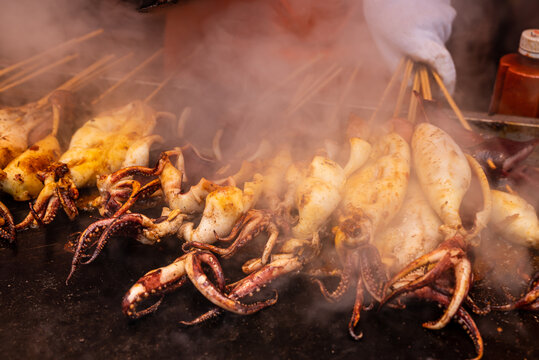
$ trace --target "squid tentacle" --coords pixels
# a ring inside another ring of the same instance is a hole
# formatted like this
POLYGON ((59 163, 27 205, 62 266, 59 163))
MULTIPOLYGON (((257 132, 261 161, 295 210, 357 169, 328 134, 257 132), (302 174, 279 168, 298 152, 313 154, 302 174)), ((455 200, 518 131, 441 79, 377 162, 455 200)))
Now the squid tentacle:
POLYGON ((163 170, 165 165, 171 156, 181 154, 180 150, 170 150, 162 153, 155 167, 151 168, 143 166, 132 166, 126 167, 106 176, 106 180, 105 181, 109 184, 114 184, 125 178, 137 175, 142 176, 156 176, 160 175, 163 170))
POLYGON ((339 282, 336 288, 331 292, 327 289, 324 283, 319 279, 313 279, 314 282, 318 284, 321 292, 326 299, 331 302, 336 302, 340 300, 349 289, 352 273, 352 266, 348 258, 340 275, 339 282))
POLYGON ((244 214, 234 226, 230 234, 225 237, 220 237, 216 235, 216 239, 220 241, 230 241, 234 240, 233 243, 226 248, 223 248, 213 245, 194 241, 185 243, 182 247, 183 251, 187 251, 193 247, 211 251, 225 258, 230 258, 241 248, 251 241, 264 231, 269 232, 269 238, 266 244, 262 257, 262 264, 266 264, 276 242, 279 232, 277 225, 272 222, 272 217, 269 212, 260 210, 250 210, 244 214))
POLYGON ((96 242, 102 234, 105 229, 112 223, 117 219, 111 218, 107 218, 96 221, 86 228, 78 238, 73 258, 70 272, 66 280, 66 285, 74 273, 81 260, 82 257, 85 256, 84 251, 85 250, 90 247, 92 242, 96 242))
POLYGON ((11 213, 5 205, 0 201, 0 219, 2 222, 0 229, 0 238, 7 240, 11 243, 15 241, 16 237, 16 231, 13 217, 11 213))
POLYGON ((125 315, 132 319, 136 319, 156 311, 166 294, 179 288, 185 284, 187 280, 185 273, 181 271, 177 274, 167 281, 163 282, 161 278, 165 268, 177 266, 183 267, 185 255, 175 260, 170 266, 151 271, 143 276, 129 291, 124 297, 122 301, 122 310, 125 315), (137 305, 150 296, 160 296, 160 300, 143 310, 138 310, 137 305))
POLYGON ((201 251, 192 251, 186 258, 185 268, 187 274, 197 289, 209 300, 215 304, 228 311, 243 315, 252 314, 266 307, 274 304, 277 300, 277 296, 265 301, 256 302, 252 304, 244 304, 235 299, 231 295, 228 296, 208 279, 202 268, 202 262, 210 265, 213 272, 221 272, 220 266, 216 257, 212 253, 201 251))
POLYGON ((446 310, 440 319, 432 322, 428 322, 422 325, 430 329, 441 329, 446 325, 457 312, 461 305, 469 290, 472 275, 471 272, 471 263, 465 258, 455 265, 455 274, 456 280, 454 293, 449 304, 447 306, 446 310))
POLYGON ((124 204, 117 210, 112 217, 117 217, 126 213, 140 198, 144 198, 149 196, 159 189, 161 186, 160 179, 156 179, 142 186, 137 182, 137 184, 133 183, 133 189, 131 194, 124 204))
MULTIPOLYGON (((449 253, 445 253, 441 259, 437 262, 435 266, 426 273, 416 278, 405 285, 398 288, 394 290, 390 293, 385 296, 381 301, 382 305, 386 303, 397 296, 402 294, 406 292, 414 291, 414 290, 428 285, 442 275, 443 272, 448 269, 451 265, 451 256, 449 253)), ((392 285, 398 280, 397 276, 391 280, 392 285)), ((387 294, 387 291, 383 292, 387 294)))
POLYGON ((217 317, 222 314, 224 310, 222 308, 216 307, 211 309, 205 313, 190 321, 180 321, 180 324, 188 326, 192 326, 200 324, 209 320, 217 317))
POLYGON ((530 281, 525 294, 519 299, 509 304, 492 306, 490 307, 494 310, 504 311, 508 311, 516 309, 521 309, 526 310, 535 311, 539 310, 539 272, 537 272, 530 281))
POLYGON ((361 312, 363 308, 364 298, 364 294, 363 281, 360 276, 358 280, 356 288, 356 294, 353 311, 348 326, 348 330, 353 339, 360 340, 363 336, 363 332, 356 333, 355 328, 359 322, 361 312))
MULTIPOLYGON (((474 345, 476 353, 474 360, 477 360, 482 358, 484 350, 484 344, 480 333, 473 319, 470 315, 464 308, 460 306, 452 317, 462 326, 470 337, 474 345)), ((412 293, 416 297, 437 302, 441 305, 448 307, 450 304, 450 300, 448 296, 438 291, 428 287, 424 287, 416 290, 412 293)))
POLYGON ((386 272, 378 251, 373 245, 365 245, 358 249, 359 261, 359 265, 362 281, 364 284, 365 288, 372 297, 377 301, 381 301, 384 293, 384 287, 388 280, 386 272))
POLYGON ((78 190, 73 195, 73 189, 68 187, 66 189, 62 186, 57 186, 55 192, 56 196, 59 200, 62 207, 70 220, 74 220, 78 215, 78 210, 74 201, 78 196, 78 190))

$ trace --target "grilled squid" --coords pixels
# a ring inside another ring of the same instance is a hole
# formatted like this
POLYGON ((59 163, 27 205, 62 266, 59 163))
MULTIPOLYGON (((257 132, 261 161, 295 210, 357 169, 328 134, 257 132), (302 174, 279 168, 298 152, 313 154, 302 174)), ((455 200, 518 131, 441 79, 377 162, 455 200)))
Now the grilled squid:
MULTIPOLYGON (((226 238, 220 237, 221 241, 234 241, 229 247, 225 248, 214 246, 198 246, 226 257, 231 256, 240 248, 265 230, 269 235, 263 253, 257 266, 260 267, 268 263, 273 248, 282 229, 288 230, 288 226, 280 215, 279 209, 289 213, 291 207, 295 206, 298 212, 297 224, 292 228, 292 237, 296 239, 312 239, 339 204, 347 176, 363 165, 368 158, 371 150, 371 145, 365 141, 358 138, 351 138, 350 143, 350 152, 349 159, 344 168, 335 162, 323 156, 315 156, 305 174, 300 173, 296 164, 288 164, 286 182, 282 182, 284 167, 279 167, 280 171, 276 170, 275 160, 284 157, 282 152, 272 161, 273 165, 268 173, 271 186, 277 181, 276 173, 280 173, 280 183, 288 183, 288 189, 282 201, 278 203, 279 198, 276 193, 272 196, 274 207, 267 210, 253 209, 243 216, 226 238)), ((265 175, 263 189, 268 189, 267 177, 265 175)), ((250 271, 254 271, 255 267, 251 266, 245 266, 250 271)))
POLYGON ((531 204, 527 203, 524 199, 517 195, 495 190, 491 190, 492 200, 492 212, 490 222, 501 235, 509 241, 532 248, 539 249, 539 223, 536 211, 531 204))
MULTIPOLYGON (((92 224, 82 233, 77 241, 76 250, 72 262, 72 267, 68 280, 81 262, 82 258, 89 257, 83 264, 87 264, 93 261, 99 254, 109 239, 120 234, 133 236, 142 243, 153 244, 160 241, 163 237, 175 234, 188 242, 209 243, 214 242, 217 236, 223 236, 229 233, 238 219, 254 205, 260 196, 262 181, 261 177, 255 175, 253 181, 244 184, 244 190, 228 185, 217 185, 203 179, 198 184, 193 186, 185 193, 181 193, 181 180, 184 174, 183 161, 177 161, 181 168, 176 168, 170 160, 170 155, 175 154, 181 155, 181 151, 177 149, 162 156, 156 168, 160 176, 160 184, 169 207, 164 209, 163 217, 153 220, 142 214, 125 212, 118 216, 100 220, 92 224), (196 229, 193 222, 184 221, 201 212, 203 213, 196 229), (93 248, 92 254, 87 253, 93 248)), ((153 171, 150 169, 140 167, 137 171, 153 171)), ((127 169, 129 174, 135 173, 133 169, 127 169)))
POLYGON ((329 292, 322 283, 318 281, 322 292, 329 301, 339 301, 348 289, 352 278, 356 278, 356 298, 352 316, 349 325, 349 332, 356 340, 362 337, 354 331, 359 319, 360 313, 364 305, 364 293, 365 289, 376 300, 381 300, 383 293, 383 287, 387 278, 378 251, 373 245, 374 238, 382 227, 387 226, 395 216, 401 207, 405 197, 410 171, 410 150, 408 145, 402 137, 394 132, 382 137, 375 145, 370 156, 368 163, 350 177, 346 182, 338 224, 334 229, 335 238, 334 242, 343 267, 339 284, 333 292, 329 292))
MULTIPOLYGON (((514 243, 539 250, 539 222, 537 217, 537 213, 533 206, 517 195, 495 190, 492 190, 492 210, 491 223, 498 232, 507 240, 514 243)), ((525 293, 521 298, 506 305, 492 306, 492 309, 507 311, 515 309, 520 309, 536 311, 539 310, 539 271, 531 279, 525 293)))
MULTIPOLYGON (((418 257, 433 251, 445 238, 439 230, 442 223, 439 217, 431 207, 417 180, 413 176, 409 184, 405 200, 399 212, 388 228, 375 237, 374 244, 380 253, 382 263, 388 267, 390 274, 394 274, 418 257)), ((455 320, 464 327, 474 343, 478 359, 482 357, 484 345, 481 335, 474 321, 466 310, 460 307, 455 316, 455 320)), ((441 290, 434 287, 425 287, 408 294, 410 296, 435 302, 443 306, 448 306, 450 302, 449 291, 441 290)), ((422 268, 411 273, 410 276, 413 280, 425 273, 426 269, 422 268)), ((405 277, 401 283, 397 282, 392 286, 396 288, 406 285, 409 280, 405 277)))
POLYGON ((430 205, 443 222, 440 228, 445 240, 435 250, 423 255, 402 269, 388 284, 388 288, 392 288, 391 292, 384 297, 384 302, 399 294, 426 286, 432 283, 448 269, 453 268, 455 272, 456 283, 451 300, 446 310, 441 318, 435 322, 424 323, 424 326, 431 329, 439 329, 445 326, 457 312, 469 289, 471 281, 471 265, 466 256, 467 247, 475 244, 479 233, 489 221, 491 212, 491 194, 485 174, 479 164, 470 156, 463 153, 460 148, 450 136, 438 127, 427 123, 422 123, 416 127, 412 139, 412 151, 415 168, 420 185, 426 196, 430 205), (472 169, 476 175, 482 188, 483 204, 483 209, 476 213, 473 226, 469 231, 463 227, 459 211, 464 196, 470 186, 472 169), (406 281, 406 285, 395 287, 395 283, 402 283, 411 272, 430 264, 434 265, 430 270, 412 280, 406 281))
POLYGON ((111 173, 123 167, 127 158, 132 164, 134 155, 138 154, 138 165, 147 165, 148 158, 147 154, 141 155, 140 149, 147 149, 149 143, 160 139, 152 134, 156 123, 157 113, 141 101, 135 101, 123 107, 104 114, 99 115, 88 121, 76 131, 71 140, 68 150, 63 153, 55 164, 51 165, 44 176, 45 185, 33 205, 33 210, 16 228, 24 229, 34 224, 35 220, 46 224, 53 220, 59 208, 62 207, 71 219, 79 213, 74 201, 78 198, 78 189, 96 185, 98 176, 111 173))

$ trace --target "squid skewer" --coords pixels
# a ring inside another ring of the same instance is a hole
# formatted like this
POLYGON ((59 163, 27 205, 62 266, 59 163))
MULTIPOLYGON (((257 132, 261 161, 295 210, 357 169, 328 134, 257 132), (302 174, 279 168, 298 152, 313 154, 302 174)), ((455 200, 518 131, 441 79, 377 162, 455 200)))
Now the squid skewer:
MULTIPOLYGON (((68 148, 43 176, 44 187, 36 200, 32 210, 22 222, 17 225, 17 229, 22 230, 40 223, 47 224, 53 220, 61 206, 71 220, 79 214, 75 202, 78 197, 78 189, 96 185, 97 179, 127 166, 147 166, 149 159, 149 150, 152 143, 164 141, 161 137, 153 134, 158 118, 171 116, 170 114, 157 112, 143 101, 134 101, 124 106, 101 114, 86 122, 83 126, 76 131, 72 138, 68 148)), ((124 197, 130 184, 136 184, 132 181, 128 180, 117 184, 107 183, 111 192, 118 191, 118 197, 124 197)), ((73 81, 70 85, 76 85, 73 81)))
POLYGON ((432 283, 448 269, 454 268, 456 281, 454 293, 448 307, 441 318, 435 322, 425 323, 424 326, 431 329, 439 329, 445 326, 456 313, 467 295, 471 282, 471 265, 466 256, 466 251, 469 246, 476 245, 478 235, 489 221, 492 207, 490 189, 485 175, 478 163, 471 156, 463 154, 460 148, 449 135, 442 130, 431 124, 423 123, 416 127, 412 140, 412 150, 416 172, 420 183, 430 204, 441 219, 444 224, 439 227, 445 239, 439 247, 431 252, 422 256, 408 265, 392 278, 385 288, 390 289, 413 271, 427 265, 435 265, 431 270, 413 280, 406 281, 407 284, 389 292, 381 302, 384 303, 395 296, 402 293, 420 288, 432 283), (468 230, 463 227, 459 211, 462 200, 470 185, 472 168, 482 187, 483 209, 476 214, 473 228, 468 230))

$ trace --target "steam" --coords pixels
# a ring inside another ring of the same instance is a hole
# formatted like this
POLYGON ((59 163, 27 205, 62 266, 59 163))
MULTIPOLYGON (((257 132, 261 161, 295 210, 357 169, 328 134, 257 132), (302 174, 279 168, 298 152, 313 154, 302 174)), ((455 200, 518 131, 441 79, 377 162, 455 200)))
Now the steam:
MULTIPOLYGON (((17 0, 4 2, 0 14, 0 30, 3 54, 0 58, 0 65, 6 65, 34 54, 46 48, 101 27, 106 31, 106 41, 91 42, 94 54, 134 51, 138 54, 150 54, 163 43, 167 46, 164 64, 169 72, 178 70, 174 83, 184 96, 180 97, 174 92, 159 94, 160 102, 178 113, 188 107, 192 110, 183 132, 186 138, 202 147, 210 147, 215 134, 224 129, 222 140, 225 162, 247 146, 253 154, 263 137, 275 144, 282 142, 292 143, 298 158, 311 157, 328 136, 342 140, 350 112, 358 112, 361 106, 375 106, 390 76, 364 21, 361 7, 356 0, 239 1, 222 3, 189 1, 168 9, 169 14, 159 11, 148 14, 136 13, 134 4, 118 1, 59 0, 49 1, 17 0), (296 98, 307 95, 305 91, 324 74, 339 69, 338 75, 293 114, 286 114, 296 98), (292 81, 281 85, 282 80, 318 57, 322 58, 292 81), (342 95, 355 68, 358 72, 346 97, 342 95), (169 16, 169 22, 164 26, 164 16, 169 16), (334 121, 326 121, 336 114, 334 121)), ((467 51, 459 28, 454 26, 456 36, 453 42, 457 66, 475 55, 479 48, 467 51)), ((489 92, 491 87, 485 86, 487 78, 471 84, 467 72, 459 73, 459 84, 476 88, 472 93, 489 92)), ((492 42, 495 29, 484 19, 475 33, 492 42)), ((471 10, 464 21, 474 22, 484 8, 469 2, 471 10)), ((123 94, 125 102, 134 100, 128 89, 123 94)), ((466 105, 476 102, 473 97, 466 105)))
POLYGON ((274 141, 305 139, 305 134, 319 142, 317 146, 321 146, 320 134, 336 133, 345 121, 344 117, 330 124, 326 121, 337 103, 338 97, 354 67, 359 64, 359 73, 340 114, 347 116, 351 105, 376 103, 378 92, 384 87, 387 70, 376 58, 377 52, 362 18, 361 9, 353 2, 296 1, 292 2, 238 2, 217 8, 214 14, 204 17, 205 9, 190 9, 187 3, 183 11, 202 18, 191 31, 201 35, 193 41, 190 37, 184 37, 183 18, 178 15, 177 28, 168 27, 165 42, 180 49, 167 59, 168 67, 177 68, 179 63, 185 70, 178 75, 177 84, 188 89, 197 104, 187 104, 192 106, 197 126, 188 131, 193 138, 201 137, 205 143, 220 128, 240 130, 225 132, 225 139, 230 145, 245 144, 253 139, 261 140, 260 133, 274 141), (341 73, 291 117, 284 114, 292 104, 291 100, 303 92, 298 90, 303 82, 307 87, 333 66, 342 69, 341 73), (307 71, 288 83, 280 86, 281 81, 305 64, 317 57, 324 58, 307 71), (184 60, 195 51, 195 55, 185 64, 184 60), (186 38, 190 40, 187 46, 181 48, 186 38))

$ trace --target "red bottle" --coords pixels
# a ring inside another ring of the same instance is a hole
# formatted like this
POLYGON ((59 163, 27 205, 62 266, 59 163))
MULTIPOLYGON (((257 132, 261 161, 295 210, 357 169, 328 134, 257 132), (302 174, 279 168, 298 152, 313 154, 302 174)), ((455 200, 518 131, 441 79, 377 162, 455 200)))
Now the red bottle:
POLYGON ((500 59, 499 67, 489 110, 490 114, 498 113, 501 114, 535 117, 539 118, 539 29, 531 29, 523 31, 520 41, 518 53, 507 54, 500 59))

